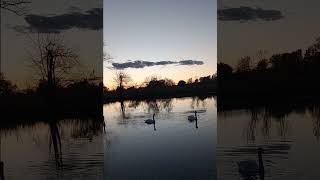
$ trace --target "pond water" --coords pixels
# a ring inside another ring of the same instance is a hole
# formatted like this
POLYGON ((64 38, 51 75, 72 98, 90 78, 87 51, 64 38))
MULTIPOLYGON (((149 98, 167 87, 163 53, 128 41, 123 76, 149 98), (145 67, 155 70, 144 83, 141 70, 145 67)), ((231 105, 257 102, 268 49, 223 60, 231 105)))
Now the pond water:
POLYGON ((0 161, 4 164, 4 176, 6 180, 57 180, 80 180, 88 179, 97 180, 103 179, 103 160, 104 156, 102 139, 103 135, 103 125, 96 120, 88 119, 83 120, 77 119, 65 119, 54 122, 48 123, 41 122, 30 125, 21 125, 14 128, 4 128, 0 129, 1 143, 0 161))
POLYGON ((104 143, 105 148, 104 167, 104 179, 113 180, 152 180, 175 180, 180 179, 189 180, 197 180, 216 179, 216 112, 216 101, 214 97, 200 99, 198 98, 180 98, 149 101, 129 101, 112 103, 103 105, 106 128, 104 143), (155 124, 146 124, 145 119, 151 119, 154 113, 155 124), (197 121, 193 120, 188 120, 188 116, 194 115, 194 111, 197 111, 197 121))
POLYGON ((319 170, 320 164, 320 143, 319 139, 320 135, 320 106, 292 107, 294 105, 274 105, 274 106, 251 109, 220 111, 218 113, 218 125, 217 130, 218 134, 217 155, 217 175, 218 179, 226 179, 230 180, 237 179, 256 179, 289 180, 312 179, 320 179, 320 174, 319 170), (246 170, 241 169, 249 161, 257 165, 246 166, 246 170), (255 172, 248 173, 249 167, 256 168, 255 172), (262 148, 261 159, 260 161, 258 148, 262 148), (258 170, 262 166, 264 171, 258 170))

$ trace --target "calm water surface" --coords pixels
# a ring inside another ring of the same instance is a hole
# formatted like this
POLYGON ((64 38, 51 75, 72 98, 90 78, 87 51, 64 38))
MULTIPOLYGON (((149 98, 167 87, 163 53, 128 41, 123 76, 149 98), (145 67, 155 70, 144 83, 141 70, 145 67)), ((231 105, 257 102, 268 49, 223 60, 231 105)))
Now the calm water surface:
POLYGON ((95 180, 102 179, 103 173, 103 143, 102 139, 103 135, 103 126, 95 120, 85 119, 87 120, 69 119, 65 119, 54 123, 37 123, 33 125, 25 126, 21 126, 11 129, 1 129, 0 133, 1 139, 1 160, 4 164, 4 174, 6 180, 46 180, 50 179, 69 180, 76 180, 89 179, 95 180))
POLYGON ((126 101, 122 103, 118 102, 104 105, 104 114, 106 126, 105 142, 104 179, 109 180, 141 180, 145 179, 150 180, 168 180, 172 179, 197 180, 216 179, 216 167, 215 163, 216 151, 216 101, 213 97, 204 99, 192 98, 166 99, 146 102, 126 101), (198 110, 198 118, 197 125, 195 121, 190 122, 187 118, 190 115, 194 115, 194 110, 198 110), (145 124, 144 120, 151 118, 155 112, 155 125, 151 125, 145 124))
POLYGON ((319 170, 320 164, 320 108, 316 106, 293 108, 289 107, 292 105, 285 105, 282 107, 268 107, 253 109, 225 111, 218 113, 218 134, 217 169, 218 179, 234 180, 243 179, 260 179, 258 173, 255 175, 251 174, 251 177, 242 171, 239 171, 239 163, 249 161, 258 163, 258 148, 263 148, 262 159, 264 169, 265 179, 280 180, 285 180, 320 179, 320 174, 319 170))

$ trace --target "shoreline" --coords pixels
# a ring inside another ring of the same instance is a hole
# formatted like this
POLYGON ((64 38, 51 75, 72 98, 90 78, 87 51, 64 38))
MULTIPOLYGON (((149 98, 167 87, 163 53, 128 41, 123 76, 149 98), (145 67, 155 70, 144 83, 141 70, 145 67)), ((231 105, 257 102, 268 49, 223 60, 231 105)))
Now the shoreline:
POLYGON ((150 97, 143 96, 139 97, 135 97, 119 98, 104 98, 103 100, 103 104, 107 104, 112 103, 124 101, 150 101, 160 99, 164 99, 181 98, 196 97, 200 98, 200 99, 209 97, 213 97, 217 96, 217 93, 215 92, 209 92, 211 93, 201 94, 189 94, 171 95, 161 95, 150 97))

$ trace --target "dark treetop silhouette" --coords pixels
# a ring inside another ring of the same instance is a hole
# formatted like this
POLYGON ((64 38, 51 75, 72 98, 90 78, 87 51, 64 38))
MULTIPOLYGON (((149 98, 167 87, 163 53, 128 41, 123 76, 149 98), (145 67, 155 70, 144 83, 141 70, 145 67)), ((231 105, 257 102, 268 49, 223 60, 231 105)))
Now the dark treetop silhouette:
POLYGON ((171 80, 166 78, 164 79, 160 79, 156 77, 152 77, 148 79, 140 87, 130 86, 126 86, 131 79, 129 75, 124 72, 120 72, 116 74, 114 79, 117 84, 117 88, 114 90, 110 90, 106 87, 104 87, 104 102, 108 102, 128 100, 141 100, 146 99, 169 98, 177 97, 200 96, 210 96, 215 95, 216 91, 216 79, 215 75, 210 76, 202 77, 193 81, 191 77, 187 82, 181 80, 176 84, 171 80))
POLYGON ((218 68, 219 94, 221 98, 219 104, 227 104, 228 99, 245 99, 254 101, 263 98, 267 100, 273 100, 279 97, 313 97, 319 97, 320 86, 318 82, 318 78, 320 74, 320 38, 318 38, 314 44, 307 48, 304 53, 301 49, 287 53, 275 54, 268 58, 264 57, 261 52, 254 64, 252 57, 244 57, 240 59, 235 70, 230 65, 223 63, 218 63, 218 68), (259 98, 253 98, 259 96, 259 98))

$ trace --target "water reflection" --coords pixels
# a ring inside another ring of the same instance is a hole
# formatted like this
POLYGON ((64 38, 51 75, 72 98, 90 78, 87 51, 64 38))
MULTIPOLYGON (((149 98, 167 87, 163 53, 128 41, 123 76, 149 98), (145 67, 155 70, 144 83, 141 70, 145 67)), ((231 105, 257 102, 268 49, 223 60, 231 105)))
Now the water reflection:
POLYGON ((320 157, 317 155, 320 149, 319 138, 319 132, 320 106, 314 104, 301 106, 284 104, 278 104, 262 107, 256 107, 247 109, 220 111, 218 113, 219 122, 218 123, 218 178, 225 179, 293 179, 319 179, 320 175, 314 166, 320 166, 320 157), (259 171, 261 164, 264 168, 263 173, 259 171), (258 149, 261 149, 261 161, 260 157, 258 149))
POLYGON ((112 180, 137 179, 164 179, 168 180, 173 179, 204 179, 216 179, 215 161, 216 113, 215 99, 211 97, 201 99, 194 96, 194 98, 162 99, 143 101, 128 101, 112 103, 104 105, 104 114, 106 125, 104 179, 112 180), (188 116, 193 115, 197 110, 197 120, 189 121, 188 116), (151 123, 146 123, 149 119, 151 123))
POLYGON ((32 180, 53 179, 97 179, 102 179, 103 165, 103 144, 102 146, 103 122, 97 118, 58 118, 52 116, 48 117, 43 117, 47 121, 27 121, 33 123, 25 124, 18 124, 14 127, 10 128, 0 128, 1 149, 0 158, 2 154, 3 159, 0 159, 4 164, 4 177, 7 179, 28 179, 32 180))
POLYGON ((51 136, 49 147, 49 149, 50 151, 53 144, 53 147, 55 159, 56 164, 57 168, 62 167, 63 163, 62 162, 62 146, 61 142, 60 133, 58 127, 58 125, 56 121, 52 121, 48 123, 50 131, 50 138, 51 136))

